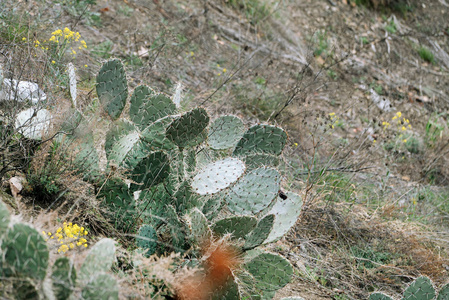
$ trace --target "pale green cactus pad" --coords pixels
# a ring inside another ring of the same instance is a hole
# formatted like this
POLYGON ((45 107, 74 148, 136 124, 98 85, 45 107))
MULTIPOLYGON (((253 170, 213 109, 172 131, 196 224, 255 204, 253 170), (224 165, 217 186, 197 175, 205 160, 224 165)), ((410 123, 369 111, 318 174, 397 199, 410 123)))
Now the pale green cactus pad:
POLYGON ((290 279, 293 273, 293 268, 289 262, 281 256, 269 253, 263 253, 253 258, 249 262, 245 263, 244 268, 251 274, 254 279, 258 289, 266 291, 275 291, 283 287, 290 282, 290 279))
POLYGON ((52 273, 51 275, 53 292, 57 300, 61 300, 68 299, 72 293, 75 287, 76 279, 76 271, 72 261, 66 257, 59 257, 55 262, 52 268, 52 273))
POLYGON ((286 143, 287 139, 287 135, 284 130, 278 127, 273 126, 269 125, 255 125, 247 130, 243 136, 238 143, 234 151, 233 155, 239 156, 242 155, 247 155, 255 153, 261 153, 279 155, 282 151, 286 143))
POLYGON ((25 224, 19 223, 16 224, 8 230, 1 244, 1 252, 3 257, 0 256, 0 265, 4 264, 2 271, 8 276, 27 277, 39 280, 43 280, 45 278, 49 259, 49 253, 47 244, 41 234, 37 232, 34 228, 25 224))
POLYGON ((261 219, 257 224, 253 231, 246 237, 246 241, 243 248, 246 250, 252 249, 262 244, 267 238, 272 230, 274 221, 275 221, 275 216, 271 214, 270 214, 261 219))
POLYGON ((369 298, 369 300, 392 300, 394 299, 385 294, 380 292, 375 292, 377 293, 372 293, 369 298))
POLYGON ((108 238, 104 238, 98 242, 91 248, 80 269, 79 274, 79 279, 82 281, 86 281, 96 274, 109 271, 115 259, 115 241, 108 238))
POLYGON ((256 214, 268 207, 278 194, 280 187, 280 182, 281 178, 279 173, 277 170, 269 168, 258 168, 247 174, 236 183, 230 190, 225 199, 228 205, 228 209, 233 213, 241 215, 256 214))
POLYGON ((117 282, 110 274, 100 273, 90 278, 87 284, 83 289, 81 294, 83 299, 88 300, 114 300, 119 299, 119 291, 118 287, 117 282))
POLYGON ((275 241, 279 239, 287 233, 290 229, 296 222, 298 218, 301 211, 302 204, 302 200, 300 196, 294 193, 290 192, 286 192, 287 199, 283 199, 278 196, 275 204, 268 213, 276 215, 274 221, 273 228, 265 242, 266 243, 270 243, 275 241))
POLYGON ((123 120, 119 120, 108 132, 106 136, 105 147, 106 155, 109 163, 122 167, 128 168, 132 168, 144 158, 148 155, 149 151, 141 139, 141 135, 137 128, 130 122, 123 120))
POLYGON ((193 146, 202 142, 206 136, 203 136, 205 130, 209 123, 209 117, 206 111, 202 108, 197 108, 190 111, 175 119, 168 127, 166 132, 167 138, 174 142, 178 147, 183 148, 189 146, 193 146))
POLYGON ((208 222, 206 218, 200 210, 195 208, 186 216, 186 220, 189 227, 191 233, 191 237, 190 239, 194 241, 197 245, 202 245, 206 241, 210 241, 212 237, 212 233, 208 225, 208 222))
POLYGON ((195 192, 201 195, 214 194, 228 187, 239 179, 243 174, 245 170, 245 164, 241 160, 234 158, 228 158, 217 161, 208 165, 201 169, 193 179, 192 183, 192 187, 195 192))
POLYGON ((234 147, 241 138, 245 129, 243 122, 239 117, 233 116, 227 115, 229 116, 222 116, 216 119, 211 125, 209 129, 208 143, 211 148, 217 150, 222 150, 234 147))
POLYGON ((228 280, 228 282, 222 287, 217 290, 212 297, 212 300, 240 300, 241 298, 239 290, 237 283, 236 284, 234 280, 228 280))
POLYGON ((403 299, 412 300, 430 300, 435 298, 436 294, 435 290, 431 281, 429 278, 423 276, 418 278, 407 287, 403 294, 403 299))
POLYGON ((104 63, 97 76, 97 83, 96 90, 101 104, 112 119, 118 119, 125 105, 128 94, 128 89, 126 75, 121 61, 117 59, 113 59, 104 63))
POLYGON ((215 234, 222 236, 228 233, 232 234, 232 237, 236 239, 245 238, 255 227, 257 223, 257 218, 250 216, 235 216, 227 218, 217 221, 212 227, 212 229, 215 234))
POLYGON ((10 214, 8 209, 4 203, 0 200, 0 239, 4 233, 6 233, 10 220, 10 214))

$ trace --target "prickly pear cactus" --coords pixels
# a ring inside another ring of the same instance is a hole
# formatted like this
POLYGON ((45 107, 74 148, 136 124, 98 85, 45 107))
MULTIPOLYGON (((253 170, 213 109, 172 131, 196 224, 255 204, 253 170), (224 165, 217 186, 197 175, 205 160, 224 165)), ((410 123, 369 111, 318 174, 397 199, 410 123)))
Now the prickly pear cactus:
POLYGON ((256 125, 247 130, 243 136, 238 143, 233 153, 236 156, 252 154, 257 153, 261 153, 277 155, 281 154, 287 140, 287 135, 284 130, 278 127, 273 126, 269 125, 256 125))
POLYGON ((432 283, 430 279, 426 277, 423 276, 418 278, 407 287, 403 294, 403 299, 412 300, 429 300, 433 299, 436 295, 436 293, 432 283))
POLYGON ((65 257, 59 257, 55 262, 52 268, 52 275, 51 273, 52 285, 53 291, 55 298, 59 300, 68 299, 73 292, 75 288, 76 280, 76 271, 73 262, 69 258, 65 257))
POLYGON ((185 148, 190 146, 194 146, 202 142, 204 138, 202 135, 203 131, 205 130, 209 123, 209 117, 206 111, 202 108, 196 108, 189 112, 188 112, 177 118, 171 123, 167 129, 166 133, 168 139, 172 141, 180 148, 185 148))
POLYGON ((116 59, 112 59, 104 63, 97 76, 97 84, 96 89, 100 102, 104 108, 104 109, 113 120, 118 119, 125 106, 128 93, 128 87, 124 68, 120 60, 116 59))
POLYGON ((144 252, 145 256, 149 257, 150 256, 157 252, 156 251, 158 246, 158 239, 156 230, 152 227, 152 226, 144 224, 146 225, 141 226, 138 233, 136 238, 136 242, 137 246, 141 248, 144 252))
POLYGON ((79 281, 86 281, 94 275, 100 272, 105 272, 109 271, 114 261, 115 257, 115 241, 108 238, 104 238, 98 242, 91 248, 80 269, 79 274, 79 281))
POLYGON ((3 263, 2 273, 8 277, 27 277, 42 281, 46 275, 49 257, 48 245, 40 233, 29 225, 18 223, 9 228, 1 245, 1 251, 3 258, 0 257, 0 264, 3 263))
POLYGON ((112 300, 119 299, 119 295, 117 282, 111 275, 104 273, 99 273, 89 278, 89 281, 83 289, 81 294, 83 299, 90 300, 112 300))
POLYGON ((376 292, 376 293, 371 294, 369 298, 369 300, 393 300, 392 298, 385 294, 380 292, 376 292))
POLYGON ((438 294, 437 300, 448 300, 449 298, 449 283, 447 284, 441 288, 438 294))

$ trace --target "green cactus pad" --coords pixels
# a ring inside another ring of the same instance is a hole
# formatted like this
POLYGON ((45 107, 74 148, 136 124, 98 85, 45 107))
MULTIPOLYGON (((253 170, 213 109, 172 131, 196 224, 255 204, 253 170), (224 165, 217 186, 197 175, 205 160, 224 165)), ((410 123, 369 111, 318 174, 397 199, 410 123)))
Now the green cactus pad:
POLYGON ((151 124, 157 120, 176 113, 176 107, 169 97, 163 94, 155 94, 151 89, 146 86, 138 86, 131 97, 130 101, 131 103, 129 112, 131 120, 138 126, 140 130, 143 130, 151 124))
POLYGON ((165 222, 164 213, 166 209, 166 206, 175 202, 175 199, 169 194, 167 192, 164 186, 161 184, 148 190, 141 191, 139 198, 139 202, 138 206, 141 213, 140 217, 141 217, 144 223, 153 226, 153 228, 157 228, 163 222, 165 222))
MULTIPOLYGON (((41 234, 37 232, 34 228, 26 224, 18 223, 8 230, 3 240, 0 253, 3 253, 4 271, 6 276, 28 277, 42 281, 45 278, 49 259, 49 253, 46 241, 44 239, 41 234)), ((0 255, 0 260, 3 258, 0 255)), ((0 266, 3 264, 0 262, 0 266)))
POLYGON ((79 276, 80 281, 86 281, 93 276, 101 272, 107 272, 111 267, 114 261, 115 257, 115 241, 111 239, 107 238, 103 238, 98 242, 91 248, 80 269, 79 276))
POLYGON ((138 233, 136 237, 136 243, 138 247, 142 248, 145 252, 145 257, 149 257, 155 253, 157 249, 158 243, 158 238, 156 230, 151 226, 146 224, 145 224, 140 227, 140 228, 138 233))
POLYGON ((117 59, 113 59, 106 62, 102 67, 97 76, 97 83, 96 90, 101 104, 112 119, 118 119, 125 106, 128 93, 128 89, 126 75, 121 61, 117 59))
POLYGON ((441 288, 438 294, 437 300, 448 300, 449 298, 449 283, 447 284, 441 288))
POLYGON ((102 206, 107 208, 108 217, 114 221, 115 227, 122 228, 128 228, 132 223, 134 219, 134 215, 136 210, 135 206, 135 202, 133 197, 128 188, 128 185, 122 180, 118 178, 112 178, 108 179, 106 183, 104 183, 97 197, 99 199, 103 199, 102 206))
POLYGON ((172 205, 167 205, 165 209, 163 217, 164 217, 167 223, 167 226, 171 233, 172 239, 173 237, 173 242, 174 250, 177 252, 184 250, 185 240, 186 235, 184 229, 184 227, 182 223, 179 219, 175 209, 172 205))
POLYGON ((215 218, 219 213, 222 206, 223 195, 220 193, 211 196, 205 201, 202 207, 202 211, 208 220, 211 220, 215 218))
POLYGON ((269 235, 272 230, 275 217, 275 216, 271 214, 266 216, 258 222, 256 226, 252 232, 246 237, 246 241, 243 247, 244 250, 249 250, 254 248, 262 244, 266 239, 269 235))
POLYGON ((119 290, 116 279, 109 274, 101 273, 93 277, 91 277, 87 284, 83 289, 81 294, 83 299, 88 300, 112 300, 119 299, 119 290))
POLYGON ((170 168, 168 157, 165 153, 161 151, 157 151, 150 154, 136 165, 133 170, 130 171, 130 179, 134 181, 131 183, 130 190, 134 192, 134 191, 141 190, 155 186, 162 182, 169 176, 170 168))
POLYGON ((250 154, 252 155, 245 156, 244 159, 246 165, 249 171, 257 168, 270 166, 271 167, 275 167, 279 165, 280 161, 279 157, 273 155, 267 154, 250 154))
POLYGON ((287 233, 290 229, 296 222, 299 216, 301 210, 302 204, 302 200, 300 196, 294 193, 290 192, 286 192, 285 194, 287 197, 285 200, 278 196, 275 204, 268 213, 276 215, 274 221, 273 228, 268 237, 265 241, 265 243, 270 243, 275 241, 279 239, 287 233))
POLYGON ((245 129, 244 125, 241 119, 235 116, 223 116, 216 119, 211 125, 209 129, 208 143, 211 148, 217 150, 222 150, 234 147, 241 138, 245 129))
POLYGON ((220 287, 217 289, 212 297, 212 300, 240 300, 241 298, 238 285, 234 280, 230 279, 229 279, 224 286, 220 287))
POLYGON ((197 144, 201 143, 205 136, 204 136, 203 132, 206 128, 209 122, 209 117, 206 111, 202 108, 197 108, 190 111, 175 119, 168 127, 166 132, 167 138, 174 142, 178 147, 183 148, 190 146, 194 146, 193 141, 197 144), (199 141, 197 137, 201 137, 199 141))
POLYGON ((142 135, 143 140, 146 144, 150 151, 161 150, 172 150, 177 146, 173 142, 166 137, 166 129, 173 120, 173 116, 168 116, 158 120, 143 130, 142 135))
POLYGON ((132 124, 124 120, 120 120, 110 129, 106 136, 105 146, 105 150, 108 162, 118 166, 132 169, 144 158, 148 155, 149 152, 145 144, 141 139, 141 135, 137 128, 132 124))
POLYGON ((230 190, 225 199, 228 205, 229 210, 233 213, 242 215, 247 214, 256 214, 269 206, 276 197, 280 188, 280 175, 277 170, 269 168, 258 168, 247 174, 236 183, 230 190))
POLYGON ((4 203, 0 200, 0 240, 2 236, 7 231, 10 220, 10 214, 8 209, 4 203))
POLYGON ((281 128, 269 125, 255 125, 247 130, 243 136, 238 143, 232 155, 240 156, 241 155, 246 155, 254 153, 261 153, 279 155, 282 151, 286 143, 287 139, 287 135, 285 131, 281 128))
POLYGON ((284 258, 278 255, 273 254, 269 253, 263 253, 253 258, 250 262, 245 263, 244 268, 253 276, 256 281, 256 285, 258 289, 266 291, 274 291, 279 289, 283 287, 290 282, 291 277, 293 273, 293 269, 290 263, 284 258))
POLYGON ((192 185, 193 190, 200 195, 213 194, 225 189, 231 185, 235 182, 241 177, 245 170, 245 164, 241 160, 234 158, 228 158, 212 163, 206 166, 199 171, 197 175, 193 178, 192 185))
POLYGON ((189 227, 191 234, 191 239, 198 245, 203 245, 204 242, 210 240, 212 236, 212 233, 208 225, 207 219, 203 214, 198 208, 194 208, 186 217, 187 223, 189 227))
POLYGON ((76 149, 74 149, 76 154, 74 158, 73 163, 81 174, 85 180, 93 179, 98 175, 100 171, 98 161, 99 163, 99 157, 95 145, 93 135, 94 134, 91 133, 84 135, 82 143, 78 144, 75 143, 76 149))
POLYGON ((385 294, 380 292, 375 292, 370 295, 369 300, 392 300, 394 299, 385 294))
POLYGON ((179 187, 177 191, 174 196, 176 198, 176 202, 175 204, 177 211, 183 214, 192 208, 201 206, 200 205, 199 199, 198 195, 193 192, 189 182, 185 181, 179 187))
POLYGON ((76 271, 72 261, 71 261, 66 257, 59 257, 55 262, 52 268, 52 272, 51 276, 54 295, 55 295, 56 299, 61 300, 68 299, 72 293, 74 289, 76 280, 76 271))
POLYGON ((257 218, 250 216, 234 216, 217 221, 212 227, 213 232, 218 235, 222 236, 228 233, 232 234, 233 238, 237 239, 246 237, 255 227, 257 223, 257 218))
POLYGON ((403 299, 412 300, 412 299, 421 300, 430 300, 435 298, 436 294, 435 290, 431 281, 429 278, 423 276, 418 278, 407 287, 403 294, 403 299))

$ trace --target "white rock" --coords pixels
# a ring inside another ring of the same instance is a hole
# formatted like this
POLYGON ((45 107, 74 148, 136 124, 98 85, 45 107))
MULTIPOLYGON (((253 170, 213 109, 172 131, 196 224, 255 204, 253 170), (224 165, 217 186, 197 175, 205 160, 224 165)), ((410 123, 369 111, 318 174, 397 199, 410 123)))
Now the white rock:
POLYGON ((50 123, 52 118, 51 114, 48 110, 44 109, 29 108, 19 113, 16 119, 15 125, 17 130, 23 135, 27 138, 31 139, 38 140, 42 139, 42 136, 48 133, 50 127, 50 123))
POLYGON ((2 92, 0 95, 0 100, 13 100, 17 99, 17 101, 22 102, 29 100, 34 104, 38 103, 39 101, 43 101, 47 99, 46 94, 41 90, 37 84, 32 82, 26 81, 18 81, 14 79, 4 78, 3 81, 3 87, 2 92))

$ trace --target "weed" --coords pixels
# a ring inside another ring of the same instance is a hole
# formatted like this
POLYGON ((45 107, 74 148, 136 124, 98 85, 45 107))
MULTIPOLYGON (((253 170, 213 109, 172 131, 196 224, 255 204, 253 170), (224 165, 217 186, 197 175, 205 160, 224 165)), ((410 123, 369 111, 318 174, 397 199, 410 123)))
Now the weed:
POLYGON ((92 49, 91 53, 101 58, 107 59, 111 57, 111 54, 110 54, 113 47, 113 42, 109 40, 107 40, 93 47, 93 51, 92 49))
POLYGON ((382 265, 388 264, 394 257, 392 253, 386 252, 382 249, 375 249, 364 246, 362 248, 356 245, 349 248, 353 256, 357 259, 359 268, 373 269, 379 266, 379 264, 382 265))
POLYGON ((367 37, 360 37, 360 40, 363 45, 367 45, 369 42, 367 37))
POLYGON ((397 32, 397 28, 395 23, 393 19, 385 26, 385 29, 388 33, 393 34, 395 34, 397 32))
POLYGON ((248 20, 249 20, 251 24, 255 25, 269 17, 272 13, 274 9, 274 5, 270 1, 264 0, 230 0, 226 2, 231 6, 243 12, 248 20))
POLYGON ((314 51, 314 55, 317 56, 321 56, 322 54, 326 55, 328 54, 327 51, 329 47, 328 38, 327 40, 327 35, 326 31, 318 31, 315 37, 317 45, 314 51))
POLYGON ((446 115, 444 112, 443 114, 441 114, 435 115, 430 117, 426 125, 425 132, 425 138, 426 146, 430 148, 436 147, 435 146, 437 141, 442 139, 443 133, 445 128, 444 125, 439 122, 439 118, 446 115))
POLYGON ((425 61, 429 63, 430 63, 434 64, 435 62, 434 55, 428 48, 424 46, 420 46, 419 50, 418 48, 418 53, 421 58, 425 61))

